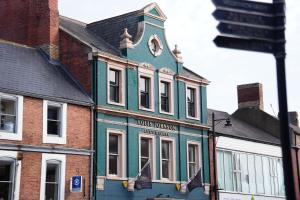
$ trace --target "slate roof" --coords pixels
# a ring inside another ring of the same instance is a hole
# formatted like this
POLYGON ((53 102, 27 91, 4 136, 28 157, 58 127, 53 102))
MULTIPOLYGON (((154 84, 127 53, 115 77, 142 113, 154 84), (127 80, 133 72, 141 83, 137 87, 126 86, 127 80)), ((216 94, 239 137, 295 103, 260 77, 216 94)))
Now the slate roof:
POLYGON ((209 82, 208 80, 196 73, 189 69, 185 67, 183 67, 183 70, 182 75, 188 78, 195 79, 199 81, 204 81, 202 80, 209 82))
POLYGON ((222 119, 230 117, 232 126, 225 126, 225 121, 217 122, 215 124, 215 132, 221 135, 237 138, 242 139, 256 141, 264 143, 279 145, 280 145, 280 141, 279 138, 275 137, 267 132, 263 130, 249 124, 241 120, 240 120, 225 112, 216 110, 208 109, 208 114, 207 112, 208 119, 208 123, 211 127, 212 123, 212 118, 211 118, 213 111, 215 114, 215 119, 222 119))
POLYGON ((52 100, 63 102, 67 102, 82 105, 92 105, 92 101, 82 88, 68 72, 65 67, 58 63, 53 61, 49 61, 45 53, 39 49, 23 46, 17 44, 0 41, 0 91, 8 93, 52 100))

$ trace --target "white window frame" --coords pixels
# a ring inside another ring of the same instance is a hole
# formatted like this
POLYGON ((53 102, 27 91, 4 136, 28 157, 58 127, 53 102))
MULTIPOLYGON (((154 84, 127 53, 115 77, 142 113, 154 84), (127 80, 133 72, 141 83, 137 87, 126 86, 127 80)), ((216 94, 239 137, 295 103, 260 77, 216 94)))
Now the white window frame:
POLYGON ((126 88, 125 81, 125 67, 120 65, 109 63, 107 63, 107 103, 109 104, 121 106, 125 106, 125 86, 126 88), (120 101, 119 103, 111 101, 110 98, 110 86, 109 73, 111 69, 114 70, 116 70, 120 72, 120 74, 119 78, 121 79, 119 85, 119 97, 120 101))
POLYGON ((10 140, 14 140, 21 141, 22 139, 23 121, 23 96, 6 94, 2 93, 0 93, 0 96, 3 97, 10 99, 12 98, 17 99, 16 102, 16 122, 15 127, 16 125, 16 131, 15 133, 11 133, 3 131, 0 130, 0 139, 10 140))
POLYGON ((115 129, 108 128, 107 131, 106 140, 106 170, 107 178, 110 179, 124 179, 125 177, 126 167, 125 163, 126 159, 126 149, 125 134, 125 130, 115 129), (111 174, 109 174, 109 136, 111 135, 117 135, 118 137, 118 155, 119 153, 120 160, 118 164, 118 173, 117 175, 111 174))
POLYGON ((67 104, 65 103, 61 103, 44 100, 43 103, 43 143, 60 144, 66 144, 67 126, 67 104), (47 132, 47 127, 48 109, 48 105, 52 105, 54 106, 61 107, 61 128, 60 132, 61 136, 56 136, 48 135, 47 132))
POLYGON ((14 177, 14 189, 13 193, 14 200, 19 200, 20 189, 21 171, 22 166, 21 165, 21 160, 17 160, 17 156, 18 152, 14 151, 6 151, 0 150, 0 160, 4 160, 8 158, 11 159, 15 160, 16 164, 15 168, 16 166, 14 177))
POLYGON ((139 84, 138 88, 139 104, 139 109, 142 110, 153 112, 154 112, 155 108, 154 101, 154 71, 152 70, 139 67, 139 84), (150 79, 149 98, 149 104, 150 104, 149 108, 142 107, 141 104, 141 98, 140 91, 141 93, 140 86, 140 82, 141 77, 145 77, 150 79))
POLYGON ((163 114, 172 115, 174 115, 174 86, 173 81, 174 83, 173 75, 165 74, 160 72, 159 75, 159 112, 163 114), (169 100, 170 112, 166 112, 161 110, 161 90, 162 90, 161 86, 161 82, 165 82, 169 83, 169 100))
POLYGON ((150 145, 151 145, 150 148, 151 149, 150 154, 150 162, 151 170, 152 180, 156 180, 156 147, 155 136, 150 135, 141 133, 139 135, 139 171, 141 171, 141 139, 144 138, 149 139, 151 140, 150 145))
POLYGON ((197 85, 193 84, 189 83, 184 84, 186 85, 186 100, 185 98, 186 104, 186 118, 190 119, 199 120, 200 120, 200 102, 199 89, 199 85, 197 85), (195 107, 195 117, 189 116, 188 113, 188 109, 187 94, 188 88, 190 88, 194 89, 195 93, 195 103, 194 101, 195 107))
POLYGON ((60 170, 60 174, 59 195, 59 199, 64 199, 65 193, 65 179, 66 161, 66 155, 60 154, 49 154, 43 153, 42 156, 41 175, 40 194, 40 200, 44 200, 45 198, 45 190, 47 165, 47 162, 56 161, 60 162, 60 166, 59 164, 60 170))
POLYGON ((175 147, 176 143, 175 144, 175 139, 166 137, 160 137, 160 179, 165 182, 172 182, 176 181, 176 151, 175 147), (163 178, 162 175, 162 141, 167 141, 171 143, 170 145, 171 145, 170 159, 172 159, 171 162, 171 172, 170 170, 171 177, 169 178, 163 178))
MULTIPOLYGON (((202 167, 202 161, 201 146, 200 142, 192 141, 188 140, 187 143, 187 148, 186 146, 187 150, 187 177, 189 180, 189 153, 188 149, 189 145, 193 145, 196 146, 196 156, 195 154, 196 160, 196 174, 202 167)), ((203 171, 200 172, 203 173, 203 171)))

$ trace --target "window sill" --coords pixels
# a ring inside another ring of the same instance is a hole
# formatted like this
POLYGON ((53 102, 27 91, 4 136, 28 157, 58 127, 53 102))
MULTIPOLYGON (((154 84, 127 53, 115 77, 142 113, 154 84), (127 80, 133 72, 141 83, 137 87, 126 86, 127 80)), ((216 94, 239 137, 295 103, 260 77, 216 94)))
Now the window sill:
POLYGON ((114 180, 125 181, 129 179, 124 177, 120 177, 109 175, 105 177, 107 178, 105 179, 110 180, 114 180))
POLYGON ((160 111, 160 114, 171 115, 169 116, 174 116, 174 112, 168 112, 160 111))
POLYGON ((8 132, 0 131, 0 140, 14 140, 21 141, 22 139, 22 135, 19 133, 12 133, 8 132))
POLYGON ((54 136, 48 136, 48 135, 43 138, 43 143, 45 144, 49 143, 47 144, 66 144, 66 138, 54 136))
POLYGON ((200 117, 196 117, 186 116, 187 119, 195 120, 200 121, 200 117))
POLYGON ((115 105, 125 107, 125 103, 118 103, 110 101, 109 101, 106 103, 113 105, 115 105))
POLYGON ((156 111, 152 108, 148 108, 150 109, 139 106, 139 110, 147 111, 149 112, 153 112, 156 111))
POLYGON ((162 179, 160 180, 152 180, 152 182, 157 183, 174 184, 179 183, 181 182, 178 181, 174 181, 167 179, 162 179))

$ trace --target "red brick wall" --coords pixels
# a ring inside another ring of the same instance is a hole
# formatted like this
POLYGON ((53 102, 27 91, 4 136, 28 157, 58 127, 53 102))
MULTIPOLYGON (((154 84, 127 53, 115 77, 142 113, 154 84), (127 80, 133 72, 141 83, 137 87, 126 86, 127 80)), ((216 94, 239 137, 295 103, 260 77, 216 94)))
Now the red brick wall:
POLYGON ((43 119, 43 100, 29 97, 24 97, 23 108, 23 128, 22 141, 14 141, 0 140, 0 143, 11 143, 48 146, 55 147, 55 146, 60 147, 80 148, 91 149, 91 116, 89 107, 80 106, 76 105, 68 104, 67 109, 67 144, 63 145, 59 144, 43 144, 42 141, 43 119))
MULTIPOLYGON (((89 176, 90 164, 90 159, 88 156, 72 155, 67 155, 66 158, 65 195, 65 200, 81 200, 89 196, 89 190, 90 180, 89 176), (70 193, 70 178, 75 175, 80 175, 84 177, 85 181, 85 185, 83 187, 84 192, 80 193, 70 193)), ((20 200, 36 200, 40 198, 40 191, 41 173, 42 157, 42 153, 23 152, 23 158, 21 162, 21 169, 20 192, 20 200)))
POLYGON ((0 1, 0 38, 6 40, 31 46, 37 46, 45 44, 51 44, 58 45, 58 38, 59 18, 57 0, 7 0, 5 1, 0 1))
POLYGON ((59 41, 59 47, 60 59, 61 63, 65 65, 69 70, 83 86, 88 93, 91 93, 92 75, 92 62, 88 60, 88 55, 92 50, 88 47, 61 30, 60 29, 59 36, 60 40, 59 41))
POLYGON ((214 149, 213 146, 213 138, 210 134, 209 139, 209 156, 210 172, 210 182, 211 186, 210 191, 210 199, 212 200, 216 200, 216 194, 214 190, 215 186, 214 168, 214 164, 213 149, 214 149))

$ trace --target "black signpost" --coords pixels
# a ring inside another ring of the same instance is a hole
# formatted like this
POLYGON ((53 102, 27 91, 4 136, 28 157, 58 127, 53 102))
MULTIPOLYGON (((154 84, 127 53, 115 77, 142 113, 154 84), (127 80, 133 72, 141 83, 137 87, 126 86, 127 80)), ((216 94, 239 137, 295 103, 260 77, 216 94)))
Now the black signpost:
MULTIPOLYGON (((286 53, 285 48, 285 0, 273 0, 273 3, 266 3, 243 0, 212 0, 216 7, 216 9, 213 13, 213 17, 220 22, 217 28, 222 35, 215 38, 214 42, 216 46, 240 50, 244 50, 267 53, 273 54, 276 60, 277 80, 279 111, 281 142, 283 161, 284 177, 286 196, 286 200, 296 200, 295 192, 294 173, 292 165, 291 145, 289 121, 288 116, 287 96, 286 87, 285 62, 286 53)), ((218 189, 216 185, 215 190, 218 189)))

